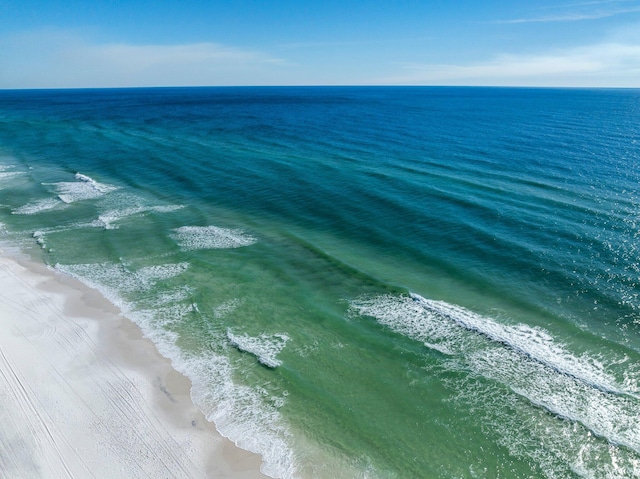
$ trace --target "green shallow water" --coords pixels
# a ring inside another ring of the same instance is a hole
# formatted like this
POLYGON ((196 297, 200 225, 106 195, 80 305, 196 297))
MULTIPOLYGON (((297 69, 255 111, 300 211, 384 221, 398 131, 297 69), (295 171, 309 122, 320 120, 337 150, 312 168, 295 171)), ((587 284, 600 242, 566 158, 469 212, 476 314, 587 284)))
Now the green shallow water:
POLYGON ((3 240, 100 290, 144 331, 193 383, 192 398, 219 430, 243 447, 263 454, 265 472, 275 477, 506 478, 634 477, 640 474, 640 316, 638 312, 638 184, 640 97, 637 91, 432 88, 234 88, 0 92, 0 218, 3 240))

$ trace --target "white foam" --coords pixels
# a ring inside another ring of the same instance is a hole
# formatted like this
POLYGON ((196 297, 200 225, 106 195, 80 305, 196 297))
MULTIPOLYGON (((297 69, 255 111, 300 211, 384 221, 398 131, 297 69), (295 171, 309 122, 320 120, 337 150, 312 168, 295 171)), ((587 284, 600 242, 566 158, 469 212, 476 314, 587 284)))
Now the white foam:
POLYGON ((385 295, 371 298, 360 298, 350 303, 354 313, 373 317, 393 330, 453 356, 467 368, 477 374, 500 382, 522 397, 554 414, 579 423, 597 435, 616 445, 623 445, 640 453, 640 405, 636 394, 637 381, 630 381, 628 375, 621 385, 608 373, 601 362, 586 355, 575 356, 543 329, 522 325, 506 325, 459 307, 442 302, 427 300, 416 295, 410 297, 385 295))
POLYGON ((542 329, 523 324, 509 325, 499 323, 490 318, 476 314, 463 308, 440 301, 428 300, 414 294, 412 298, 426 308, 451 319, 466 328, 480 333, 556 370, 561 373, 569 375, 590 385, 606 391, 622 394, 637 395, 639 391, 637 383, 633 384, 629 381, 624 384, 618 384, 613 376, 606 371, 602 362, 585 354, 577 356, 567 351, 566 347, 554 340, 550 334, 542 329))
POLYGON ((232 345, 240 350, 251 354, 255 356, 261 364, 274 368, 279 366, 283 363, 276 357, 284 348, 289 339, 288 335, 282 334, 277 334, 269 335, 263 334, 258 337, 252 337, 246 334, 241 335, 237 335, 228 330, 227 333, 227 338, 232 345))
MULTIPOLYGON (((130 311, 130 314, 135 315, 139 322, 143 321, 145 325, 156 330, 164 330, 165 328, 184 323, 184 318, 197 311, 197 307, 193 304, 185 304, 177 303, 149 309, 130 311)), ((174 339, 178 338, 177 333, 171 333, 174 339)))
POLYGON ((42 185, 49 185, 53 186, 56 193, 61 201, 68 204, 79 201, 98 198, 106 194, 118 189, 118 187, 111 185, 99 183, 87 176, 76 172, 75 178, 79 181, 71 182, 45 183, 42 185))
POLYGON ((54 269, 73 276, 103 292, 107 291, 109 300, 120 293, 149 290, 159 281, 174 277, 182 273, 188 268, 189 264, 185 263, 167 264, 145 267, 138 270, 130 270, 125 265, 109 263, 68 265, 56 264, 54 269))
POLYGON ((410 297, 386 296, 352 302, 352 307, 362 314, 374 316, 383 323, 402 333, 425 342, 429 346, 447 353, 447 341, 454 332, 451 325, 456 324, 470 331, 474 331, 508 347, 563 374, 569 375, 594 387, 618 394, 626 394, 637 396, 639 392, 638 384, 628 378, 620 385, 615 378, 607 372, 603 363, 598 359, 585 354, 578 356, 568 351, 565 346, 558 342, 545 330, 523 324, 509 325, 500 323, 490 318, 472 312, 461 307, 440 301, 429 300, 413 293, 410 297))
POLYGON ((247 246, 256 243, 257 239, 247 234, 242 229, 229 229, 212 226, 199 227, 197 226, 185 226, 175 229, 171 236, 175 239, 182 249, 187 250, 212 249, 237 248, 247 246))
POLYGON ((42 231, 35 231, 32 233, 32 237, 36 240, 36 242, 42 249, 46 249, 46 240, 45 233, 42 231))
POLYGON ((97 186, 98 184, 97 182, 88 176, 82 174, 78 172, 74 175, 76 179, 92 184, 97 186))
POLYGON ((459 328, 453 323, 427 310, 417 302, 406 296, 383 295, 371 297, 363 297, 350 302, 351 312, 361 315, 374 317, 378 322, 387 326, 399 333, 420 341, 428 347, 450 355, 456 354, 458 349, 455 343, 450 340, 456 337, 459 328))
POLYGON ((150 207, 145 211, 148 211, 160 213, 167 213, 176 211, 184 208, 186 206, 182 205, 166 205, 164 206, 156 206, 150 207))
POLYGON ((53 198, 48 198, 33 202, 12 210, 12 214, 21 215, 33 215, 45 211, 47 211, 65 206, 66 205, 57 199, 53 198))
POLYGON ((0 180, 11 178, 17 176, 25 174, 23 173, 25 172, 17 171, 12 172, 10 171, 3 171, 1 172, 0 173, 0 180))
POLYGON ((608 393, 561 374, 554 374, 543 364, 529 360, 524 360, 513 351, 503 348, 489 348, 482 351, 477 351, 467 356, 467 362, 474 370, 489 378, 499 381, 521 396, 526 397, 530 402, 547 410, 556 415, 581 424, 598 436, 605 438, 614 445, 622 445, 640 453, 640 432, 637 426, 640 422, 640 409, 638 403, 633 398, 608 393))
POLYGON ((543 476, 548 478, 581 477, 593 479, 626 479, 632 477, 640 477, 640 459, 634 451, 617 447, 591 433, 587 428, 575 422, 567 420, 558 420, 552 416, 546 414, 543 408, 532 409, 528 402, 520 399, 518 395, 505 394, 503 389, 485 381, 465 381, 463 387, 459 387, 458 379, 450 378, 447 383, 454 389, 458 388, 458 394, 453 400, 464 402, 463 409, 471 403, 476 411, 484 411, 481 421, 482 427, 492 436, 499 434, 498 443, 507 449, 511 456, 525 458, 539 465, 543 476))
POLYGON ((185 207, 182 205, 168 205, 166 206, 140 206, 124 208, 114 209, 105 212, 99 215, 97 219, 92 222, 91 226, 104 228, 105 229, 116 229, 119 227, 115 223, 129 217, 143 214, 148 212, 163 213, 173 212, 185 207))
POLYGON ((268 476, 286 479, 292 479, 298 476, 296 462, 291 446, 291 434, 287 425, 279 410, 284 403, 284 394, 280 396, 271 396, 262 391, 236 383, 233 378, 236 372, 226 356, 212 352, 208 356, 188 357, 183 356, 173 362, 175 368, 192 379, 193 383, 192 396, 196 404, 200 406, 208 419, 215 423, 220 433, 234 441, 236 445, 246 450, 260 454, 263 458, 262 472, 268 476))

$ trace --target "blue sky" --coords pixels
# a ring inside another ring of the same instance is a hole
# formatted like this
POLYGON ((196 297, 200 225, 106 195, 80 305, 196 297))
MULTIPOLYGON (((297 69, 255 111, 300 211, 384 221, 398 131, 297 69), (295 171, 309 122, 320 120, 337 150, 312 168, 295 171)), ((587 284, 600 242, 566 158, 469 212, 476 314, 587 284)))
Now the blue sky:
POLYGON ((489 1, 438 1, 276 0, 253 1, 153 0, 0 0, 0 88, 116 87, 131 86, 224 85, 481 85, 640 87, 640 0, 489 1))

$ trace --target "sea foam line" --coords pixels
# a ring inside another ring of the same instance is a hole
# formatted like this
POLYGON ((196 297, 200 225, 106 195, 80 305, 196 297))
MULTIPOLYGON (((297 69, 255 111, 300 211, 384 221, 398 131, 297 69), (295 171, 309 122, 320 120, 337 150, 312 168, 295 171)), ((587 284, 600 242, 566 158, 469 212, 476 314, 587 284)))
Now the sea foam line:
POLYGON ((19 207, 12 210, 12 214, 19 215, 32 215, 66 206, 66 204, 57 199, 53 198, 47 198, 45 199, 39 200, 19 207))

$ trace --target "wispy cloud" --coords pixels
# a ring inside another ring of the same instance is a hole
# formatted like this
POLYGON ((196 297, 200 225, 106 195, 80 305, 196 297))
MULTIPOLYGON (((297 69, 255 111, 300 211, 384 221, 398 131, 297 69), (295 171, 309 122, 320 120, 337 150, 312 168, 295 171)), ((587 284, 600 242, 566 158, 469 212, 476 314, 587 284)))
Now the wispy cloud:
POLYGON ((528 18, 523 18, 500 21, 496 22, 497 23, 507 24, 528 23, 564 22, 569 22, 600 19, 628 13, 633 13, 640 12, 640 7, 633 8, 614 10, 590 12, 570 12, 561 14, 528 18))
POLYGON ((79 36, 63 32, 48 31, 27 33, 0 39, 0 88, 33 88, 101 86, 106 87, 131 86, 214 85, 242 82, 249 84, 256 80, 256 72, 262 72, 267 79, 271 70, 286 63, 282 60, 263 52, 239 48, 213 43, 200 43, 173 45, 136 45, 124 43, 89 43, 79 36))
POLYGON ((524 55, 504 54, 487 61, 468 64, 426 64, 406 63, 401 65, 402 73, 396 76, 380 79, 378 83, 409 84, 490 85, 537 86, 603 86, 640 87, 640 44, 606 43, 534 55, 524 55))
POLYGON ((581 1, 570 3, 556 5, 552 6, 548 6, 547 8, 561 8, 578 7, 599 6, 622 5, 632 4, 637 4, 639 0, 588 0, 584 1, 581 1))
POLYGON ((425 36, 417 36, 415 37, 385 38, 380 38, 373 40, 331 40, 307 42, 292 42, 279 44, 278 46, 283 49, 297 49, 320 48, 349 47, 374 46, 385 45, 408 44, 418 42, 423 42, 434 38, 433 37, 425 36))
POLYGON ((315 48, 338 47, 365 46, 369 46, 384 43, 382 39, 379 41, 327 41, 305 42, 293 42, 280 44, 279 47, 285 49, 300 49, 315 48))
POLYGON ((612 0, 608 1, 597 1, 576 3, 564 5, 559 5, 555 7, 556 13, 544 15, 504 20, 500 20, 495 23, 507 24, 530 23, 565 22, 571 22, 601 19, 620 15, 640 12, 640 4, 638 1, 612 0))

